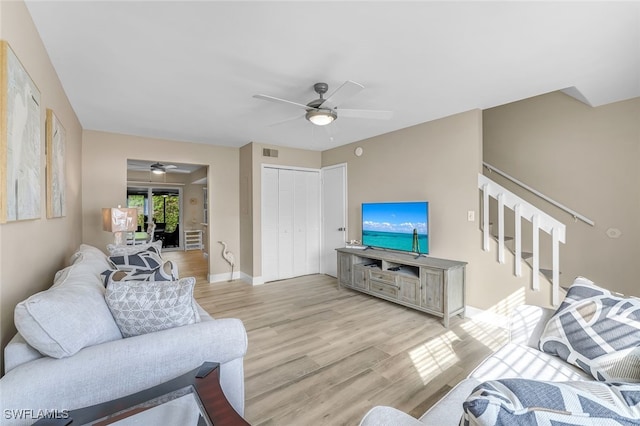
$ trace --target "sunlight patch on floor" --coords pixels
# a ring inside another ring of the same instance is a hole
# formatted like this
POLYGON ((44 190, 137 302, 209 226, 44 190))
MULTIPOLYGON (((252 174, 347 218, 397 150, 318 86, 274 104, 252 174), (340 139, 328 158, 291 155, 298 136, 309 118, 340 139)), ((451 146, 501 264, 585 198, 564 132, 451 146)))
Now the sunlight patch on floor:
POLYGON ((409 351, 411 359, 424 384, 426 384, 438 374, 444 371, 460 360, 453 348, 453 343, 461 340, 452 330, 447 332, 428 341, 409 351))
POLYGON ((483 311, 479 311, 469 317, 467 321, 460 326, 472 337, 486 346, 494 352, 507 342, 511 311, 525 303, 525 291, 523 287, 516 291, 488 309, 483 311))

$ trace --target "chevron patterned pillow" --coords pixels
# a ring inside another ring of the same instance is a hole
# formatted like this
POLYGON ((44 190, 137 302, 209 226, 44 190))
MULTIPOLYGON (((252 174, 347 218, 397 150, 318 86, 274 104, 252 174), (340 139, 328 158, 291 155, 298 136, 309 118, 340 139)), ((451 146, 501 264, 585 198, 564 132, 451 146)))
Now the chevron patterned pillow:
POLYGON ((162 265, 163 262, 159 251, 155 246, 151 246, 146 249, 132 254, 110 256, 108 259, 110 264, 115 268, 121 270, 127 270, 129 271, 138 269, 151 270, 155 269, 162 265))
POLYGON ((177 263, 170 261, 166 261, 163 265, 152 270, 138 269, 127 271, 129 270, 110 269, 106 270, 101 274, 104 278, 104 284, 106 288, 112 281, 175 281, 179 279, 177 263))
POLYGON ((600 381, 615 381, 640 382, 640 300, 622 297, 598 286, 586 278, 578 277, 569 289, 566 298, 546 325, 539 342, 539 349, 544 352, 558 356, 567 362, 577 366, 600 381))
POLYGON ((560 382, 547 382, 524 379, 504 379, 484 382, 477 387, 462 405, 464 413, 459 426, 502 425, 537 426, 537 425, 624 426, 638 425, 640 421, 640 385, 625 383, 605 383, 590 381, 560 382))

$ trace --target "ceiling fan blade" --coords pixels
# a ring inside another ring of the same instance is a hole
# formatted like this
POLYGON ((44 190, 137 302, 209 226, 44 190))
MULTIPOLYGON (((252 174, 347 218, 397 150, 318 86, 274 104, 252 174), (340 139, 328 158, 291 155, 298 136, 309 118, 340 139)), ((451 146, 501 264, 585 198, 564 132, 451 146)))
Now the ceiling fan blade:
POLYGON ((270 96, 269 95, 257 94, 258 95, 253 95, 254 98, 265 100, 278 103, 286 104, 306 109, 310 109, 313 108, 303 104, 301 104, 296 102, 290 101, 283 99, 270 96))
POLYGON ((182 173, 187 174, 192 173, 188 170, 176 168, 172 168, 168 170, 167 171, 167 172, 174 173, 182 173))
POLYGON ((173 165, 164 165, 163 167, 166 169, 177 169, 177 166, 173 165))
POLYGON ((344 109, 338 109, 336 110, 339 117, 354 118, 376 119, 385 120, 392 118, 393 114, 393 111, 370 110, 344 109))
POLYGON ((326 99, 321 106, 324 107, 334 108, 338 106, 343 102, 348 99, 360 92, 365 87, 358 83, 348 80, 347 80, 326 99))
POLYGON ((290 117, 286 119, 282 120, 269 124, 268 123, 268 127, 273 127, 288 123, 299 119, 304 118, 304 114, 302 115, 297 115, 293 117, 290 117))

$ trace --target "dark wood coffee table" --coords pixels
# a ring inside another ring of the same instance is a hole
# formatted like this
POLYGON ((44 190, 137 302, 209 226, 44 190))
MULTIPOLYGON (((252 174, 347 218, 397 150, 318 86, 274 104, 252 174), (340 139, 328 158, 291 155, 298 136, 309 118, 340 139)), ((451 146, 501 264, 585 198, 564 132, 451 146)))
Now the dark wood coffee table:
POLYGON ((209 425, 222 426, 231 426, 250 425, 231 406, 225 396, 219 384, 219 363, 207 362, 200 367, 172 380, 137 393, 114 400, 88 407, 70 411, 67 419, 42 419, 34 424, 38 426, 51 425, 90 425, 99 426, 108 425, 128 418, 135 421, 134 416, 148 416, 158 412, 171 414, 173 407, 184 410, 185 405, 175 405, 187 401, 186 409, 197 418, 193 426, 209 425))

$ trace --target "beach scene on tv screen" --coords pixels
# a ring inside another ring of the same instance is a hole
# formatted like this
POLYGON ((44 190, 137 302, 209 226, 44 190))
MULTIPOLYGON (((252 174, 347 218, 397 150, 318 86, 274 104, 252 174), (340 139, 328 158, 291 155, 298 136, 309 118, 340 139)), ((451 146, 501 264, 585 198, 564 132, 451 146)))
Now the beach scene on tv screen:
POLYGON ((362 243, 366 246, 386 248, 394 250, 407 251, 428 254, 428 215, 426 202, 403 202, 401 203, 366 203, 362 205, 362 243))

